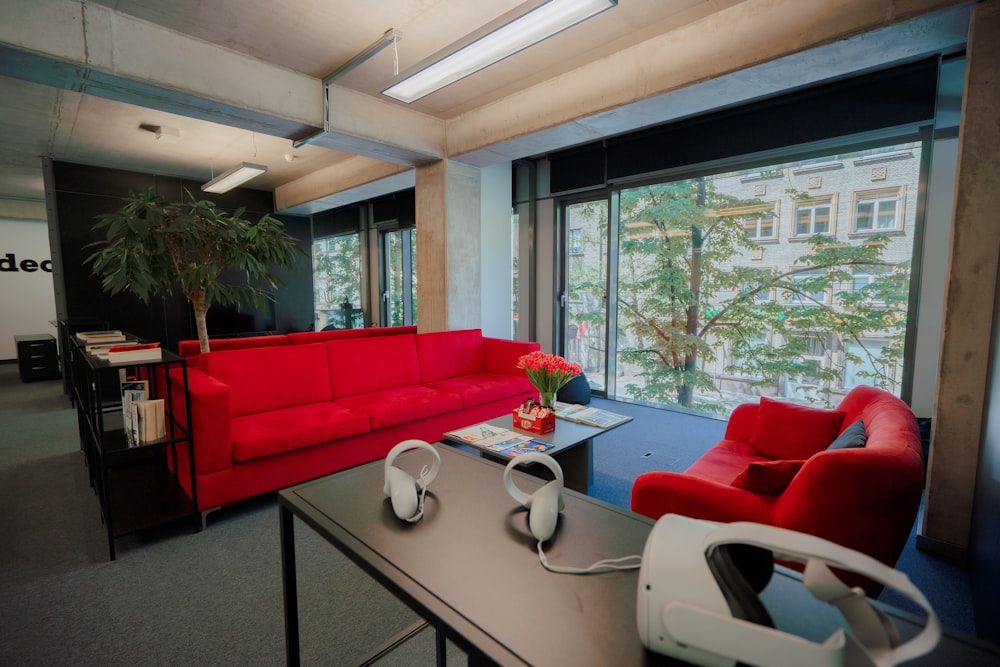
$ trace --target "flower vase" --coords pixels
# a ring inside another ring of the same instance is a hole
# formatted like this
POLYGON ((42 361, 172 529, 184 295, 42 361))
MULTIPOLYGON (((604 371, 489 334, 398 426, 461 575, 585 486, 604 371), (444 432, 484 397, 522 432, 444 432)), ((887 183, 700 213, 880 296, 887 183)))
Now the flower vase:
POLYGON ((551 409, 549 410, 554 410, 555 398, 555 392, 548 392, 540 391, 540 402, 542 406, 551 409))

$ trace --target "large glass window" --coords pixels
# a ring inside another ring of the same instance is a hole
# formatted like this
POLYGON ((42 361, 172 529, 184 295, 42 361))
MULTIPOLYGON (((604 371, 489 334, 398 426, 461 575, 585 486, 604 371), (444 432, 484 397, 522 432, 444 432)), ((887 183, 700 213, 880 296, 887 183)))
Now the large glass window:
MULTIPOLYGON (((851 154, 818 156, 809 160, 848 165, 818 176, 797 161, 620 189, 606 201, 619 208, 606 214, 592 203, 567 208, 567 272, 593 296, 587 312, 612 313, 616 316, 608 354, 616 373, 607 395, 721 413, 763 394, 831 406, 860 381, 900 392, 916 210, 915 193, 919 191, 921 143, 915 142, 866 150, 864 155, 902 151, 889 176, 854 164, 851 154), (588 246, 588 235, 614 256, 593 267, 585 279, 575 262, 602 257, 597 247, 588 246), (778 212, 792 211, 790 234, 778 234, 778 212), (597 233, 605 219, 618 220, 614 240, 597 233), (603 309, 602 290, 613 284, 614 308, 603 309), (599 276, 606 266, 613 267, 615 281, 599 276), (837 218, 855 221, 838 229, 837 218), (775 175, 765 182, 749 174, 775 175), (864 187, 877 178, 878 188, 864 187)), ((580 298, 570 289, 570 311, 580 298)), ((584 311, 577 308, 574 319, 581 320, 584 311)), ((570 342, 569 354, 579 354, 570 342)))
POLYGON ((316 239, 313 244, 315 327, 318 331, 327 328, 355 328, 364 326, 364 316, 361 306, 362 265, 359 233, 352 233, 316 239))

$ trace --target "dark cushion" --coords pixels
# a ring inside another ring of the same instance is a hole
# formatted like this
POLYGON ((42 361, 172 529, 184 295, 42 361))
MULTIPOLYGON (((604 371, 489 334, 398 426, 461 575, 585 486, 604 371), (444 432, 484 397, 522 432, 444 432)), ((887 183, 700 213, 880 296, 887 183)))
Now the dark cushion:
POLYGON ((866 443, 867 439, 867 433, 864 424, 862 420, 857 420, 845 429, 827 448, 829 450, 863 447, 866 443))
POLYGON ((567 403, 576 404, 589 404, 591 400, 591 389, 584 373, 582 371, 580 375, 573 378, 566 384, 557 391, 557 400, 567 403))
POLYGON ((772 459, 786 460, 791 459, 806 459, 816 453, 825 449, 837 437, 845 413, 838 410, 824 410, 761 397, 755 429, 750 444, 762 454, 772 459))
POLYGON ((766 495, 779 495, 785 490, 799 470, 804 464, 806 460, 778 460, 763 462, 751 462, 734 481, 731 486, 766 495))

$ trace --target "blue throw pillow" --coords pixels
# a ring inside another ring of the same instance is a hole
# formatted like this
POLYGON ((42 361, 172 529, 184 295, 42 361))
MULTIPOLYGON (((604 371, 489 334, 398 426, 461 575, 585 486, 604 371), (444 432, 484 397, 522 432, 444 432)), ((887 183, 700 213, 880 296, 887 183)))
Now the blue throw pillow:
POLYGON ((863 447, 866 443, 867 439, 867 433, 864 424, 862 420, 857 420, 844 430, 826 449, 831 450, 853 448, 863 447))

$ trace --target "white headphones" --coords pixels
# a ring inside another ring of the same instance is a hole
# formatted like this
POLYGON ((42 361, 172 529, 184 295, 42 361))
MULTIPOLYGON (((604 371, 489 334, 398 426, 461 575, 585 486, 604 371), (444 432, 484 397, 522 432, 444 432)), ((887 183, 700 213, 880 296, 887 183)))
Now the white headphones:
POLYGON ((436 478, 441 466, 440 454, 429 444, 423 440, 411 439, 399 443, 391 449, 385 460, 384 497, 390 498, 393 510, 397 517, 408 522, 416 522, 423 516, 424 502, 427 486, 436 478), (411 475, 399 468, 392 465, 398 455, 413 449, 423 449, 431 453, 433 460, 430 470, 425 464, 421 469, 419 480, 415 480, 411 475))
POLYGON ((637 625, 641 642, 649 649, 693 664, 709 667, 730 667, 739 662, 769 667, 792 664, 804 667, 827 667, 845 664, 888 667, 930 652, 941 637, 938 620, 925 597, 904 574, 864 554, 814 536, 772 526, 748 522, 717 524, 668 513, 659 519, 649 535, 642 558, 637 595, 637 625), (802 583, 814 597, 836 607, 846 620, 851 632, 838 629, 820 644, 777 629, 758 595, 766 586, 773 572, 773 558, 806 564, 802 583), (869 601, 861 588, 849 588, 831 571, 831 567, 856 572, 906 595, 927 613, 925 627, 908 642, 902 642, 891 619, 869 601))
POLYGON ((527 453, 515 457, 507 464, 504 474, 504 484, 507 491, 515 501, 529 509, 529 527, 532 534, 540 543, 550 539, 555 532, 559 513, 564 507, 562 492, 564 478, 560 465, 551 457, 542 453, 527 453), (539 462, 555 474, 555 479, 550 481, 529 496, 514 485, 511 473, 518 465, 539 462))

